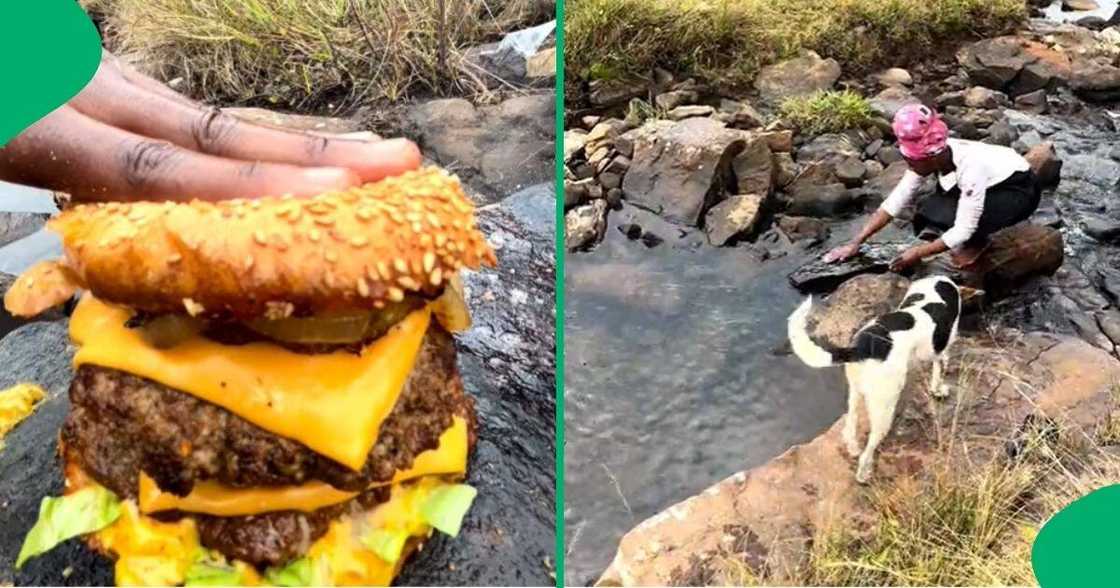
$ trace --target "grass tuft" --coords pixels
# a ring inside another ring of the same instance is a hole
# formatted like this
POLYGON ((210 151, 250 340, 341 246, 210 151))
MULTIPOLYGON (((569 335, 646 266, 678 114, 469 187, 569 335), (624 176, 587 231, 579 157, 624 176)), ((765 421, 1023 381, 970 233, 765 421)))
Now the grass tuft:
POLYGON ((1023 0, 808 0, 674 0, 570 0, 566 5, 565 61, 569 88, 578 88, 580 83, 600 79, 623 79, 647 77, 656 66, 684 76, 697 76, 720 85, 739 86, 748 83, 762 66, 794 55, 806 48, 839 60, 848 72, 904 64, 913 59, 928 57, 930 51, 948 42, 1006 32, 1027 17, 1023 0))
POLYGON ((213 101, 284 106, 300 110, 322 110, 325 105, 337 110, 382 99, 396 100, 415 93, 469 93, 482 90, 481 73, 463 61, 463 49, 500 38, 503 32, 549 20, 547 2, 534 0, 83 0, 83 5, 103 24, 110 49, 138 57, 142 66, 164 80, 183 78, 185 91, 195 97, 213 101))
POLYGON ((782 117, 805 133, 812 135, 834 132, 840 132, 848 129, 861 128, 872 121, 873 111, 867 100, 855 92, 846 90, 820 92, 804 97, 794 97, 784 100, 779 109, 782 117))

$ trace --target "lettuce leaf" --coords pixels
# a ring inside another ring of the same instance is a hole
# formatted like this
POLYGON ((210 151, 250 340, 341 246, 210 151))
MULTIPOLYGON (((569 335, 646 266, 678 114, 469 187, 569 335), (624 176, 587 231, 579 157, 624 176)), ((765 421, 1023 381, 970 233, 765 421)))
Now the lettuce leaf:
POLYGON ((389 563, 396 563, 400 558, 409 535, 405 530, 374 529, 361 538, 362 543, 371 550, 380 558, 389 563))
POLYGON ((66 540, 81 535, 97 531, 113 523, 121 514, 121 504, 112 492, 100 486, 91 486, 62 497, 44 497, 40 505, 39 518, 25 538, 16 562, 16 569, 20 568, 29 558, 41 555, 66 540))
POLYGON ((304 557, 291 562, 283 568, 270 568, 265 576, 268 583, 276 586, 291 587, 304 587, 312 585, 312 572, 310 559, 304 557))
POLYGON ((243 582, 241 572, 232 566, 225 565, 201 559, 193 563, 186 571, 185 586, 240 586, 243 582))
POLYGON ((453 537, 458 535, 462 521, 477 494, 477 490, 469 485, 462 484, 439 486, 431 492, 420 508, 420 513, 424 520, 433 527, 442 532, 453 537))

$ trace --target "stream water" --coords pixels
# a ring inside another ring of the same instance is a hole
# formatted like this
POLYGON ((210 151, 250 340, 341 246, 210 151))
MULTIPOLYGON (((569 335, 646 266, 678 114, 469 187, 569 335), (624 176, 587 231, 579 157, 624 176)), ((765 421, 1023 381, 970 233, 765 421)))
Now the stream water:
POLYGON ((682 250, 666 245, 648 249, 639 241, 629 241, 615 226, 615 213, 605 239, 593 252, 568 256, 565 271, 566 304, 565 405, 566 423, 565 514, 568 584, 591 583, 609 562, 622 535, 643 519, 735 472, 761 464, 793 445, 809 440, 831 424, 844 410, 846 399, 842 375, 834 370, 810 370, 793 357, 775 353, 785 342, 785 319, 802 298, 787 282, 786 275, 811 256, 803 252, 760 263, 741 248, 682 250))

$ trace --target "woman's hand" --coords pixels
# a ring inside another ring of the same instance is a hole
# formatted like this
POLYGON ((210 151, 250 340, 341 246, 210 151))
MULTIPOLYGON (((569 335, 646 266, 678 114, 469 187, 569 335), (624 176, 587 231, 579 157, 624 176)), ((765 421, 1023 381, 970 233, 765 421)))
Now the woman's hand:
POLYGON ((822 258, 824 262, 829 263, 844 261, 858 254, 860 245, 859 243, 851 243, 834 248, 827 253, 822 258))
POLYGON ((211 200, 281 194, 310 195, 372 181, 419 167, 421 160, 418 148, 408 140, 363 141, 329 138, 308 133, 290 132, 248 123, 213 108, 192 101, 151 78, 139 74, 106 52, 94 78, 80 94, 27 129, 0 150, 0 179, 70 193, 76 201, 129 200, 211 200))

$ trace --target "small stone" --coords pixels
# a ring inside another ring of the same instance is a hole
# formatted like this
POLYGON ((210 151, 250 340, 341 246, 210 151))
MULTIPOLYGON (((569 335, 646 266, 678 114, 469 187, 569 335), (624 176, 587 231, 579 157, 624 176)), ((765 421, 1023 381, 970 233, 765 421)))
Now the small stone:
POLYGON ((882 174, 885 168, 881 163, 875 160, 869 160, 864 162, 865 170, 865 177, 868 179, 872 179, 882 174))
POLYGON ((963 97, 964 105, 973 108, 993 109, 1003 107, 1010 103, 1006 94, 981 86, 974 86, 964 92, 963 97))
POLYGON ((1017 109, 1034 114, 1042 114, 1046 112, 1047 106, 1046 91, 1041 89, 1028 93, 1016 97, 1014 102, 1017 109))
POLYGON ((876 157, 883 165, 888 166, 895 162, 905 161, 900 151, 896 146, 888 146, 879 150, 876 157))
POLYGON ((594 200, 589 204, 577 207, 565 213, 565 241, 567 248, 571 251, 584 250, 593 246, 601 239, 605 232, 608 204, 605 200, 594 200))
POLYGON ((876 139, 871 141, 864 150, 864 156, 870 158, 875 157, 883 146, 885 142, 881 139, 876 139))
POLYGON ((720 104, 719 110, 724 116, 724 121, 731 127, 747 130, 756 128, 762 126, 764 122, 763 116, 749 104, 733 100, 723 99, 720 104))
POLYGON ((1016 129, 1006 120, 1000 120, 988 128, 988 136, 985 142, 992 144, 1004 146, 1009 146, 1020 137, 1016 129))
POLYGON ((847 157, 835 165, 834 172, 837 178, 848 188, 854 188, 862 185, 867 170, 862 161, 856 157, 847 157))
POLYGON ((1101 6, 1094 0, 1062 0, 1062 11, 1090 11, 1097 10, 1101 6))
POLYGON ((821 219, 815 218, 784 215, 778 221, 778 226, 791 240, 795 242, 806 239, 810 239, 814 241, 822 241, 827 238, 830 233, 828 222, 821 219))

